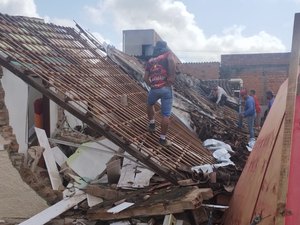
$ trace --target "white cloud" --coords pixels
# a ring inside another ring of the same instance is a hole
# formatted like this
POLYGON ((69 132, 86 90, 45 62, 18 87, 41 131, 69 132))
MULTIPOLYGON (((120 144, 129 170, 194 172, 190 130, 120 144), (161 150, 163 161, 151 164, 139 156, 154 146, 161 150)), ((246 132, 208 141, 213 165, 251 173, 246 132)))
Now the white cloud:
POLYGON ((233 53, 264 52, 280 52, 285 51, 285 47, 279 39, 263 31, 256 34, 245 36, 242 32, 247 28, 236 25, 224 30, 223 34, 218 36, 214 35, 207 37, 204 32, 196 23, 193 14, 187 11, 186 7, 181 1, 171 0, 115 0, 103 0, 94 6, 87 6, 84 8, 94 23, 103 23, 107 21, 119 31, 127 29, 154 29, 168 44, 178 57, 185 61, 212 61, 219 60, 220 54, 233 53))
POLYGON ((0 0, 0 12, 5 14, 14 15, 26 16, 33 17, 39 17, 38 12, 37 14, 36 6, 34 0, 0 0))

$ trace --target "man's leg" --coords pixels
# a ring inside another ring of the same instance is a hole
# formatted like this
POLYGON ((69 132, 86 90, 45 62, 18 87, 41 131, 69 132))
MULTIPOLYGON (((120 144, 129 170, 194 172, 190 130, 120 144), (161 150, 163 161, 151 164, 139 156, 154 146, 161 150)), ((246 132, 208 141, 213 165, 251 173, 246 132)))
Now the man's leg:
POLYGON ((227 98, 224 94, 223 96, 222 94, 221 99, 219 103, 220 106, 224 106, 226 104, 227 98))
POLYGON ((155 114, 154 109, 154 105, 158 99, 156 98, 158 98, 157 94, 155 90, 150 90, 148 95, 147 106, 147 115, 149 120, 148 131, 151 132, 155 132, 155 121, 154 116, 155 114))
POLYGON ((171 146, 172 144, 173 143, 165 139, 168 131, 169 125, 169 119, 171 114, 173 98, 172 89, 171 87, 166 87, 162 89, 163 95, 163 96, 161 99, 161 109, 162 117, 161 126, 160 143, 165 146, 171 146))
POLYGON ((169 117, 165 116, 162 117, 161 126, 161 133, 162 135, 166 135, 168 130, 169 124, 169 117))
POLYGON ((147 113, 149 121, 153 120, 154 118, 154 105, 147 105, 147 113))
POLYGON ((254 133, 254 122, 255 116, 249 116, 248 118, 247 116, 248 130, 249 128, 250 139, 251 139, 255 138, 254 133))
POLYGON ((238 127, 238 128, 242 128, 243 126, 243 118, 240 114, 239 116, 238 125, 237 123, 238 127))

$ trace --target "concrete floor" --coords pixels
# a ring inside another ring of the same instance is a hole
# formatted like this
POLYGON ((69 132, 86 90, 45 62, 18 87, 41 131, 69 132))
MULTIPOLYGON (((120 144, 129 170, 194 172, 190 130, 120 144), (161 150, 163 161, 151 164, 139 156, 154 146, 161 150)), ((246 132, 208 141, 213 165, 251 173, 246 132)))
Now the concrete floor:
POLYGON ((0 221, 0 225, 3 220, 10 219, 25 219, 29 218, 43 210, 48 208, 46 201, 36 194, 27 184, 23 182, 18 172, 13 166, 9 157, 7 151, 3 150, 3 139, 4 138, 0 137, 0 221))

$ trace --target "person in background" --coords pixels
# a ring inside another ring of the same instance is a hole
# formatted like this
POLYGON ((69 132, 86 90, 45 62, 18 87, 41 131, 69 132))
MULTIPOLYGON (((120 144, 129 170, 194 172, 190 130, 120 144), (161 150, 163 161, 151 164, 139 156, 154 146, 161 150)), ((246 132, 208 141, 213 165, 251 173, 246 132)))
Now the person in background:
POLYGON ((227 100, 228 96, 225 90, 221 87, 216 84, 213 84, 211 92, 209 96, 210 99, 218 105, 223 106, 224 106, 227 100))
POLYGON ((250 94, 249 92, 250 96, 252 96, 254 98, 255 104, 256 117, 255 118, 255 127, 259 129, 260 128, 261 110, 260 104, 258 99, 256 95, 256 91, 254 90, 250 90, 250 94))
POLYGON ((271 108, 275 99, 275 97, 272 91, 268 91, 267 90, 266 95, 268 102, 268 113, 271 108))
POLYGON ((267 117, 268 114, 274 102, 275 98, 275 97, 272 91, 267 91, 266 93, 266 97, 268 102, 267 104, 267 108, 264 113, 264 117, 263 115, 261 122, 261 126, 262 126, 267 117))
POLYGON ((253 97, 249 95, 246 89, 242 89, 241 91, 240 89, 240 94, 241 98, 245 101, 245 104, 244 111, 243 111, 239 113, 239 117, 238 128, 242 128, 243 118, 246 118, 250 137, 250 141, 253 140, 255 140, 254 131, 255 110, 255 102, 253 97))
POLYGON ((152 58, 150 58, 146 65, 145 71, 144 80, 151 89, 148 94, 147 105, 147 111, 149 122, 148 130, 152 133, 155 132, 154 105, 160 98, 161 102, 161 112, 162 116, 161 127, 161 132, 159 140, 160 144, 167 147, 172 145, 172 142, 166 139, 166 137, 169 125, 169 119, 171 114, 173 99, 172 86, 175 80, 175 70, 176 68, 174 56, 167 46, 167 43, 163 41, 158 41, 154 49, 152 58))

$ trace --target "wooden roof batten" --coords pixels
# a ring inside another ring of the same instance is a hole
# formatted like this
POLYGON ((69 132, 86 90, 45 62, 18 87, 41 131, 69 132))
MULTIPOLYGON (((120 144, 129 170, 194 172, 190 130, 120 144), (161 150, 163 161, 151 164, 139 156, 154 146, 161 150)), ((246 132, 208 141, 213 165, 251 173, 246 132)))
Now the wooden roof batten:
MULTIPOLYGON (((142 88, 107 57, 98 53, 96 46, 94 46, 73 29, 58 26, 45 24, 40 21, 31 21, 26 19, 0 14, 0 63, 14 74, 78 118, 102 135, 106 137, 126 151, 158 174, 174 183, 186 177, 185 173, 180 170, 180 166, 190 166, 215 162, 209 152, 201 146, 201 142, 184 127, 178 123, 176 117, 172 115, 174 126, 170 128, 170 137, 175 144, 171 149, 162 148, 158 143, 158 134, 150 135, 146 128, 147 124, 147 116, 145 112, 146 93, 142 88), (128 106, 122 106, 119 99, 125 94, 128 98, 128 106), (86 109, 80 105, 76 107, 68 101, 79 101, 85 102, 86 109), (44 84, 37 82, 35 77, 41 78, 44 84)), ((155 108, 157 121, 160 119, 158 104, 155 108)))

